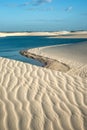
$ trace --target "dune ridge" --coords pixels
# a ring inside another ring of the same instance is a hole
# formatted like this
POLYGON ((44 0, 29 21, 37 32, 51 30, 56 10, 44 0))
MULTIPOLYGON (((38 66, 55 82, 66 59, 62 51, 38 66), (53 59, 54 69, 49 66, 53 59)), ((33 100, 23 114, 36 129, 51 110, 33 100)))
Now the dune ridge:
MULTIPOLYGON (((77 73, 77 75, 73 75, 71 76, 70 74, 52 70, 40 67, 35 66, 25 63, 13 60, 11 60, 4 58, 0 58, 0 130, 87 130, 87 77, 84 78, 81 74, 77 73)), ((83 66, 84 70, 86 69, 86 66, 83 66)))

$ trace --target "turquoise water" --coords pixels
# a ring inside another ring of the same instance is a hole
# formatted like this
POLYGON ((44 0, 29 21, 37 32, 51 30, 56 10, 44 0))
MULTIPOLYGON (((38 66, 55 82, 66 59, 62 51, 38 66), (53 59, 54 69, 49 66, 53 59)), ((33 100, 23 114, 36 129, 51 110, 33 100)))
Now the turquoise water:
POLYGON ((71 44, 71 43, 75 44, 79 42, 87 41, 87 39, 63 39, 53 38, 49 38, 41 36, 40 37, 38 36, 16 36, 12 37, 4 37, 0 38, 0 56, 3 57, 12 59, 21 61, 37 65, 41 65, 42 64, 37 61, 25 57, 20 55, 19 51, 22 50, 28 49, 31 48, 46 46, 54 45, 59 44, 71 44))

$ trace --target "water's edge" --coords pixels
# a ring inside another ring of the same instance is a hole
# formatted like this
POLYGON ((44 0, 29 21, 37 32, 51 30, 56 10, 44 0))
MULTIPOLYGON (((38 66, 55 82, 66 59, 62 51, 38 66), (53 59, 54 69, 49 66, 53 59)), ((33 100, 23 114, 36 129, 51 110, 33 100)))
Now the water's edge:
POLYGON ((66 39, 50 38, 42 36, 22 36, 24 37, 20 36, 14 36, 12 37, 6 37, 0 38, 0 56, 2 57, 11 59, 23 62, 28 63, 39 66, 43 66, 43 64, 37 60, 29 58, 27 58, 19 53, 20 50, 24 50, 34 48, 49 46, 57 45, 62 44, 71 44, 71 43, 75 44, 79 42, 87 41, 87 39, 66 39))
POLYGON ((28 58, 33 58, 31 59, 37 60, 42 63, 42 66, 46 68, 58 71, 65 72, 69 71, 70 69, 71 68, 67 65, 54 59, 53 59, 46 57, 45 57, 38 55, 35 54, 27 51, 28 50, 22 50, 24 51, 20 51, 20 54, 28 58))

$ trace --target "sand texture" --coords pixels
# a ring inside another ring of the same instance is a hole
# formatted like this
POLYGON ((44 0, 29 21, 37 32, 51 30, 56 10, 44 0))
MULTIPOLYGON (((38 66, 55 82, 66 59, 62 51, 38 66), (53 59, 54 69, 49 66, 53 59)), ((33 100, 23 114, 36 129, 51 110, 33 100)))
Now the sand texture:
MULTIPOLYGON (((1 58, 0 59, 0 130, 87 130, 87 77, 83 78, 78 73, 74 76, 70 76, 69 74, 56 71, 52 71, 52 70, 34 66, 20 62, 12 60, 1 58)), ((85 67, 85 69, 87 73, 87 67, 85 67)))

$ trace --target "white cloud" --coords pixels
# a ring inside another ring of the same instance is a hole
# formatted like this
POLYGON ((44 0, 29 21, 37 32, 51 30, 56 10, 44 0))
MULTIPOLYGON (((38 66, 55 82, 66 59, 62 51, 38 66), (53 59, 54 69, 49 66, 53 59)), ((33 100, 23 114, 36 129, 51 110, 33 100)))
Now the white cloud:
POLYGON ((32 5, 40 5, 45 3, 49 3, 53 1, 51 0, 33 0, 30 2, 26 2, 18 4, 16 3, 11 3, 5 4, 5 6, 12 7, 25 7, 30 5, 34 6, 32 5))
POLYGON ((33 1, 35 5, 39 5, 45 3, 49 3, 53 1, 51 0, 33 0, 33 1))

